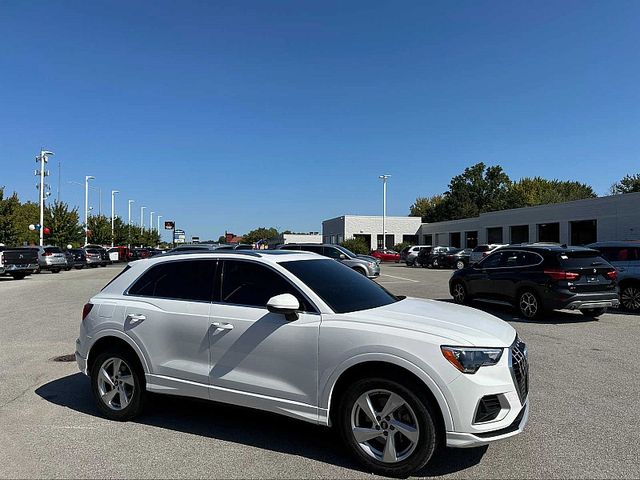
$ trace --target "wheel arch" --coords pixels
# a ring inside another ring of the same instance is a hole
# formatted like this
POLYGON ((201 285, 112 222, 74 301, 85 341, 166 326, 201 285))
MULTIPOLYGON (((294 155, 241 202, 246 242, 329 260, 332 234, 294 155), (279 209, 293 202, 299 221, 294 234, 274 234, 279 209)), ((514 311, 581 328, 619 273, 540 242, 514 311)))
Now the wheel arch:
POLYGON ((634 278, 624 278, 618 282, 618 286, 621 291, 625 287, 633 285, 637 287, 640 287, 640 279, 634 278))
POLYGON ((133 353, 138 360, 139 366, 142 370, 144 374, 150 373, 148 363, 145 357, 142 353, 139 348, 129 337, 118 331, 103 331, 94 341, 87 352, 86 367, 87 371, 85 373, 89 374, 91 370, 93 362, 98 355, 110 347, 116 346, 127 350, 133 353))
POLYGON ((386 354, 381 356, 365 356, 354 361, 348 362, 332 375, 330 386, 325 393, 326 398, 319 404, 326 405, 327 410, 326 423, 331 426, 333 416, 336 412, 340 397, 345 392, 348 385, 354 380, 368 376, 381 376, 393 380, 402 379, 414 383, 425 396, 437 417, 436 420, 441 427, 442 432, 453 430, 453 418, 447 401, 442 391, 431 377, 425 372, 409 362, 401 358, 386 354))

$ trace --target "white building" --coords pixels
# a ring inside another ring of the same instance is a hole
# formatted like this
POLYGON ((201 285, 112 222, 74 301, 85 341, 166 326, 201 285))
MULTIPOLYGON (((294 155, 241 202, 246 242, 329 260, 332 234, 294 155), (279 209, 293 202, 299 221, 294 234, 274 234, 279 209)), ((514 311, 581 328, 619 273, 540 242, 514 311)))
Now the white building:
MULTIPOLYGON (((325 243, 338 244, 349 238, 361 238, 374 250, 382 246, 382 216, 369 216, 346 215, 323 221, 322 226, 322 241, 325 243)), ((417 233, 421 225, 420 217, 396 216, 385 216, 386 246, 391 249, 396 244, 404 242, 418 243, 417 233)))
POLYGON ((278 246, 278 245, 294 243, 322 243, 322 235, 318 232, 312 232, 308 233, 281 233, 276 237, 268 241, 268 248, 272 249, 278 246))

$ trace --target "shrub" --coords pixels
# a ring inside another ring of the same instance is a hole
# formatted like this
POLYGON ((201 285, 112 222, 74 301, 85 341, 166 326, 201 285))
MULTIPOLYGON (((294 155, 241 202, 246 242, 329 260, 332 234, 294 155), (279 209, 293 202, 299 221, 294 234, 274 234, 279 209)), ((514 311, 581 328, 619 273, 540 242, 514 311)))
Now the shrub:
POLYGON ((359 238, 351 238, 342 242, 341 245, 356 254, 365 254, 365 255, 370 253, 370 249, 368 244, 363 239, 359 238))

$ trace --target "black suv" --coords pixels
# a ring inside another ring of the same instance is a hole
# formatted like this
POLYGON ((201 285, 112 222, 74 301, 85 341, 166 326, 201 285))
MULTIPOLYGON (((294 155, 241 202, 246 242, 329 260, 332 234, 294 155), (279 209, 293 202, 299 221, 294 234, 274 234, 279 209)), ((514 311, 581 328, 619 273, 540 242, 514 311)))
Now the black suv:
POLYGON ((467 303, 472 300, 478 300, 516 305, 523 316, 530 319, 541 316, 545 310, 560 309, 580 310, 585 315, 596 317, 605 312, 607 307, 619 305, 616 286, 617 270, 600 256, 599 252, 589 248, 560 245, 545 245, 527 244, 525 245, 512 245, 500 248, 477 264, 454 272, 449 282, 450 292, 456 303, 467 303))

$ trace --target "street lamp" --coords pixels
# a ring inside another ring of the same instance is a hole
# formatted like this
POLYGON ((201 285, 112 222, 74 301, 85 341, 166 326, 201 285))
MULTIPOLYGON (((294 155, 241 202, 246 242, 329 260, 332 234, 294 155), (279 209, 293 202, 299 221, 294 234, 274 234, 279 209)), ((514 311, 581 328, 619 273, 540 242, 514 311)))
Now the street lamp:
POLYGON ((160 219, 164 216, 160 215, 157 215, 157 231, 159 235, 160 239, 161 238, 160 221, 160 219))
POLYGON ((150 212, 150 216, 149 229, 151 232, 153 229, 153 216, 155 212, 151 211, 153 212, 150 212))
POLYGON ((128 239, 127 237, 128 243, 128 248, 132 247, 130 243, 131 239, 131 207, 132 203, 135 203, 135 201, 130 199, 128 201, 128 239))
POLYGON ((114 244, 114 230, 115 210, 115 195, 119 193, 121 193, 120 192, 116 190, 112 190, 111 193, 111 238, 112 240, 111 245, 113 248, 114 244))
POLYGON ((88 203, 89 181, 90 180, 95 179, 95 177, 93 176, 85 176, 85 245, 89 244, 88 243, 88 214, 89 210, 88 203))
POLYGON ((140 214, 141 222, 141 235, 144 231, 144 210, 148 207, 144 206, 141 206, 140 214))
POLYGON ((383 182, 383 204, 382 227, 382 247, 386 249, 386 193, 386 189, 387 179, 392 176, 388 174, 378 176, 383 182))

